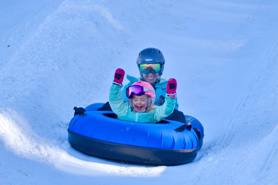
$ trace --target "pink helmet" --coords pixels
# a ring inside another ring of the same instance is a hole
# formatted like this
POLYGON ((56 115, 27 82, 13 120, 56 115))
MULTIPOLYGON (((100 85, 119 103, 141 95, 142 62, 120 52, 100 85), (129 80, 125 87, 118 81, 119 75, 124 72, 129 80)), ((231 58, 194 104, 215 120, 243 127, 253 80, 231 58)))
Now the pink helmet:
POLYGON ((148 95, 152 98, 155 98, 155 91, 153 87, 150 83, 142 81, 139 81, 134 83, 133 82, 132 86, 139 85, 137 86, 142 86, 144 90, 144 94, 148 95))
POLYGON ((155 96, 155 91, 153 87, 150 83, 142 81, 139 81, 134 83, 128 88, 127 89, 127 96, 129 99, 132 95, 133 94, 137 95, 141 95, 145 94, 150 96, 150 100, 151 100, 149 104, 149 107, 153 105, 154 104, 155 96))

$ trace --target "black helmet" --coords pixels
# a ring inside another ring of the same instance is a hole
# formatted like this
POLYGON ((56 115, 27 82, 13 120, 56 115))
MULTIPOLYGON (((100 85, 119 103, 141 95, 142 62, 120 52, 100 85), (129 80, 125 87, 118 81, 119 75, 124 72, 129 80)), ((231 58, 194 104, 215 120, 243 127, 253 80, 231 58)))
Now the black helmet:
POLYGON ((143 50, 139 53, 137 60, 137 62, 138 68, 140 64, 152 64, 159 63, 161 65, 161 69, 159 73, 159 75, 162 75, 164 68, 165 61, 164 57, 162 53, 159 49, 153 48, 147 48, 143 50))

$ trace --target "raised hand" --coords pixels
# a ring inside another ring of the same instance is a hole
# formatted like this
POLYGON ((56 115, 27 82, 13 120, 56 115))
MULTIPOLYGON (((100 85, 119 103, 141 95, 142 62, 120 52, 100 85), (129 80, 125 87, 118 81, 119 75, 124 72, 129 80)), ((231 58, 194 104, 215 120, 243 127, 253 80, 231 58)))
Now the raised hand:
POLYGON ((176 79, 172 78, 171 77, 168 81, 166 91, 167 89, 167 94, 170 95, 176 95, 177 83, 176 79))
POLYGON ((121 85, 123 81, 125 73, 125 71, 123 69, 119 68, 115 71, 114 79, 114 83, 121 85))

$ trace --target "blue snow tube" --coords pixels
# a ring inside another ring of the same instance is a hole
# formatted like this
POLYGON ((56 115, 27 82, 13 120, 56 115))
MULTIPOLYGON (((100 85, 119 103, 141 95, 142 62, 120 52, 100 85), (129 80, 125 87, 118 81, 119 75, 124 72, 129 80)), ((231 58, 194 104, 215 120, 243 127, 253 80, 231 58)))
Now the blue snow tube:
POLYGON ((112 160, 129 163, 133 163, 149 165, 176 165, 188 163, 192 161, 196 158, 198 150, 201 148, 203 137, 203 128, 198 120, 190 116, 186 116, 186 120, 192 123, 192 130, 185 129, 181 131, 176 131, 176 128, 182 127, 183 123, 165 119, 158 123, 144 123, 119 120, 115 114, 111 111, 97 111, 103 104, 99 103, 88 106, 84 116, 76 115, 73 117, 69 124, 68 131, 68 140, 72 147, 84 153, 95 156, 112 160), (198 133, 196 130, 198 126, 198 133))

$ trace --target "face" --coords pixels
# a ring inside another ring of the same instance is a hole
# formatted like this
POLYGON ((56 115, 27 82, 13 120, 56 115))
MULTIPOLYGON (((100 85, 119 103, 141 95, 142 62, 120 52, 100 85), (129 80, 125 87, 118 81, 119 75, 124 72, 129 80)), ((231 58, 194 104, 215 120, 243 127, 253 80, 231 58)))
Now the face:
POLYGON ((156 74, 151 73, 145 74, 143 73, 142 75, 145 81, 147 81, 147 82, 152 84, 156 82, 159 76, 159 73, 154 73, 156 74))
POLYGON ((149 99, 148 95, 140 95, 142 96, 133 95, 132 99, 130 100, 132 100, 132 104, 134 112, 142 112, 147 108, 148 104, 148 97, 149 99))

